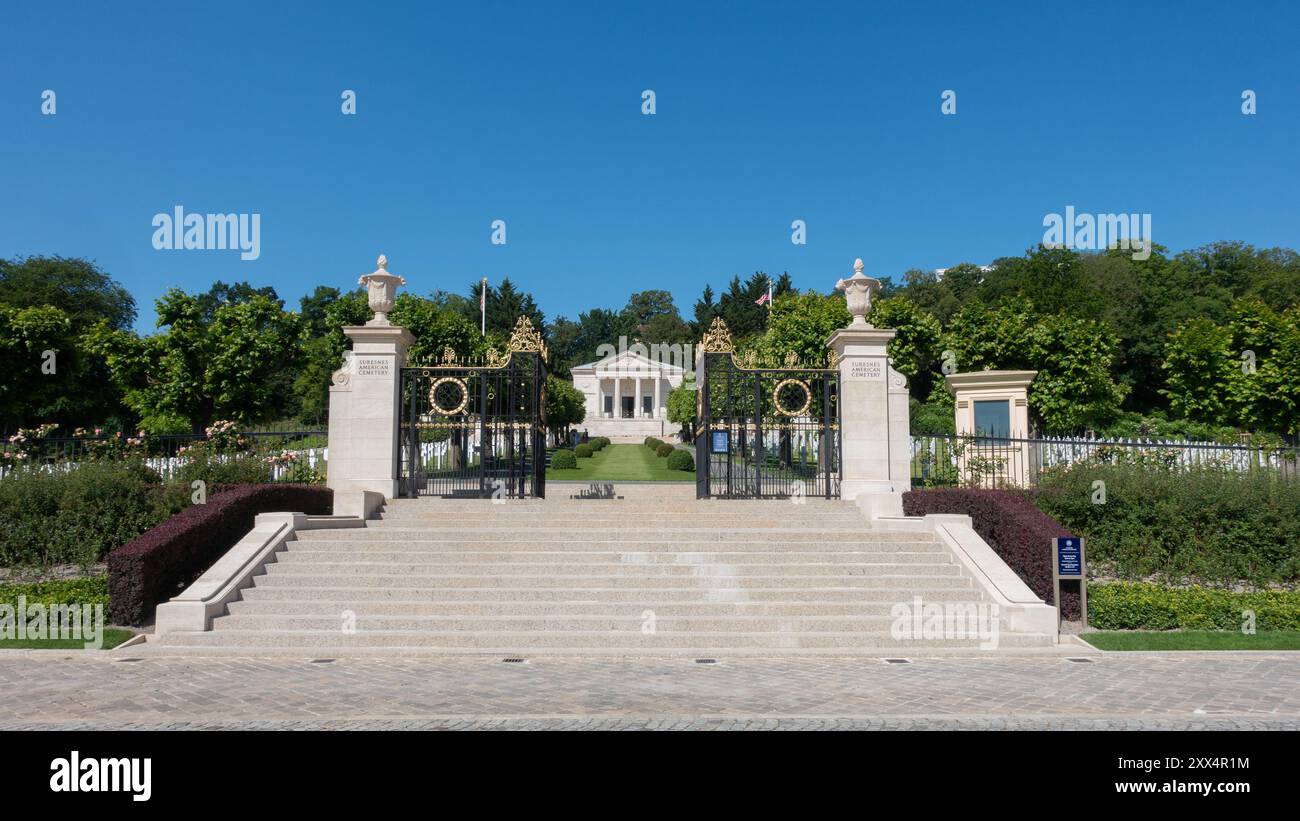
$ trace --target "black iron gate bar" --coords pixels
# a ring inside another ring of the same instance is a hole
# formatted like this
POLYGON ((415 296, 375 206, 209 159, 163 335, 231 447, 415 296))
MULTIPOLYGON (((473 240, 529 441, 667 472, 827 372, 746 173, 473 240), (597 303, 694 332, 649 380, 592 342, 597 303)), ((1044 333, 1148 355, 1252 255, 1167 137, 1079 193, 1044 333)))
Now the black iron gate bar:
POLYGON ((839 498, 840 489, 839 373, 833 368, 798 367, 790 356, 784 368, 758 368, 737 362, 725 324, 717 318, 701 345, 697 378, 697 425, 695 432, 697 459, 697 497, 784 498, 801 495, 839 498))

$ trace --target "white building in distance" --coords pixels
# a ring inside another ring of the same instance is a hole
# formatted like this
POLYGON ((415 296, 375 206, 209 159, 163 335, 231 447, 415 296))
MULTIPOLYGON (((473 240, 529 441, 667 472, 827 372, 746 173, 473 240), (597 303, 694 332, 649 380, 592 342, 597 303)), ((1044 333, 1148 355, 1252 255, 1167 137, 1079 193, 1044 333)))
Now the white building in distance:
POLYGON ((648 436, 665 438, 677 432, 680 426, 668 421, 667 405, 669 393, 682 385, 685 375, 684 368, 656 361, 632 351, 625 350, 597 361, 573 367, 571 371, 574 386, 585 396, 586 419, 579 427, 593 436, 608 436, 611 440, 639 441, 648 436))

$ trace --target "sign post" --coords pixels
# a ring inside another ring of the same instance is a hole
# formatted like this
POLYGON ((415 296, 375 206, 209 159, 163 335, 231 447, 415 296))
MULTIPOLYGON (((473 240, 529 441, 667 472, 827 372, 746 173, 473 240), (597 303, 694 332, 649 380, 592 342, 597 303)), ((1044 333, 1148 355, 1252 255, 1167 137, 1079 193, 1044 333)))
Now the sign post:
POLYGON ((1065 580, 1080 580, 1082 625, 1086 629, 1088 625, 1087 594, 1085 552, 1084 539, 1074 536, 1068 537, 1057 537, 1053 539, 1053 603, 1058 611, 1058 623, 1061 618, 1060 599, 1060 581, 1065 580))

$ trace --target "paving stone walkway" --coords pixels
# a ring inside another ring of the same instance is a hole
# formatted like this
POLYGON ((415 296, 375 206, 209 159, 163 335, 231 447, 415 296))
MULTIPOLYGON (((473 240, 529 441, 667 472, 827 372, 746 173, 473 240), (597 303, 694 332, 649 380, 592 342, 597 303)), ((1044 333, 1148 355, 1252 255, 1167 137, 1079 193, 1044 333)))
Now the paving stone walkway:
POLYGON ((688 659, 542 658, 511 664, 495 658, 346 658, 324 663, 288 658, 130 656, 128 651, 102 655, 0 654, 0 729, 1120 729, 1300 729, 1300 654, 1108 654, 1080 664, 1061 657, 945 657, 892 665, 880 659, 735 659, 704 666, 688 659))

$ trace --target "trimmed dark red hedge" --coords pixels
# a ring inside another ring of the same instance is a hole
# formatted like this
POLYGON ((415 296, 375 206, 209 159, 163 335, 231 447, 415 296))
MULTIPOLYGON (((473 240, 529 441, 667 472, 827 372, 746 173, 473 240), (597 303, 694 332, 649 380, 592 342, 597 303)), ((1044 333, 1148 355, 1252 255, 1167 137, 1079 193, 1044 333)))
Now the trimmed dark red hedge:
POLYGON ((333 506, 333 490, 321 486, 286 484, 238 485, 213 493, 205 504, 189 507, 112 552, 107 559, 110 612, 114 624, 140 625, 148 618, 156 605, 171 598, 195 580, 251 530, 258 513, 290 511, 318 515, 330 514, 333 506))
MULTIPOLYGON (((911 516, 946 513, 971 515, 973 528, 1029 587, 1049 605, 1052 601, 1051 541, 1054 537, 1073 535, 1053 518, 1039 509, 1027 497, 1014 492, 986 489, 937 488, 909 491, 903 494, 904 514, 911 516)), ((1064 618, 1077 619, 1079 615, 1078 582, 1063 582, 1061 605, 1064 618)))

